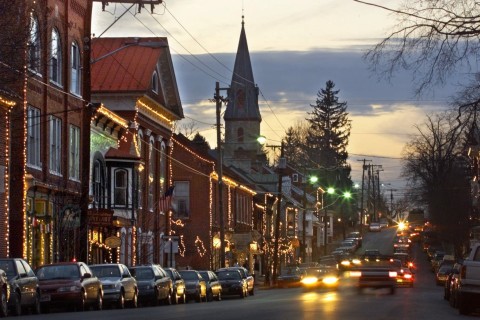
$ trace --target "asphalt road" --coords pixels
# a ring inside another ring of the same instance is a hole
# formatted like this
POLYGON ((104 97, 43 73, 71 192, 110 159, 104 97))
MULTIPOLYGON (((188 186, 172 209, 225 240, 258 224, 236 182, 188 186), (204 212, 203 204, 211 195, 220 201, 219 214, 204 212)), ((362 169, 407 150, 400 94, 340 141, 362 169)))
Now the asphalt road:
MULTIPOLYGON (((467 318, 458 314, 458 310, 452 308, 443 298, 443 287, 435 285, 434 276, 429 267, 429 263, 422 248, 418 245, 412 250, 417 264, 416 282, 414 288, 398 288, 395 295, 388 294, 388 290, 367 290, 360 294, 346 283, 336 291, 327 291, 321 290, 310 292, 304 292, 301 288, 281 289, 262 289, 256 290, 255 295, 245 299, 233 298, 226 298, 219 302, 199 303, 191 302, 185 305, 162 306, 133 309, 59 313, 53 313, 46 315, 31 315, 16 317, 16 319, 67 319, 71 320, 80 319, 113 319, 117 320, 128 319, 140 320, 145 319, 226 319, 230 320, 307 319, 372 320, 399 320, 408 319, 441 320, 467 318)), ((391 243, 395 230, 390 229, 377 233, 365 233, 363 250, 367 248, 377 248, 386 253, 391 249, 391 243)), ((471 319, 480 315, 471 315, 471 319)))

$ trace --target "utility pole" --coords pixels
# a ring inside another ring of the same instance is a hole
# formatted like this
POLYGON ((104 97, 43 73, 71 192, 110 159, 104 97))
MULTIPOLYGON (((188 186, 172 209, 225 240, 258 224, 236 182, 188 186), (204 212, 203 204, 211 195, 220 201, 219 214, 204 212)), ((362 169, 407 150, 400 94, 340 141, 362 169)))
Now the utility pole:
POLYGON ((365 170, 367 170, 367 167, 366 162, 372 160, 363 159, 361 160, 356 160, 359 161, 363 161, 362 169, 361 196, 361 206, 360 211, 361 209, 360 216, 360 233, 363 234, 363 224, 364 204, 364 186, 365 174, 365 170))
POLYGON ((283 181, 282 174, 283 172, 282 163, 284 156, 284 144, 282 139, 280 147, 280 156, 277 171, 278 169, 278 193, 277 212, 277 216, 275 222, 275 228, 274 233, 275 239, 274 244, 273 277, 273 284, 276 285, 277 281, 277 272, 279 261, 279 247, 280 227, 281 211, 282 189, 282 179, 283 181))
POLYGON ((304 171, 303 180, 304 178, 303 185, 303 206, 302 227, 302 262, 306 262, 306 228, 307 200, 306 192, 307 190, 307 180, 304 171))
POLYGON ((226 88, 220 88, 219 83, 220 82, 216 82, 215 93, 214 97, 216 104, 216 124, 217 146, 218 187, 218 210, 219 214, 220 236, 220 267, 225 267, 225 227, 223 209, 223 156, 221 138, 220 113, 221 115, 221 104, 226 100, 220 96, 220 90, 229 90, 226 88))

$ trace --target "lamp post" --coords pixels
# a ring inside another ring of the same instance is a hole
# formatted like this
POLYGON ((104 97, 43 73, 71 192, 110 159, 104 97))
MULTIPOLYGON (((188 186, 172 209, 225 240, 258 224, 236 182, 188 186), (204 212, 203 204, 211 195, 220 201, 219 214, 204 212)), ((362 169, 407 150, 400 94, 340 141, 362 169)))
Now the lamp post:
MULTIPOLYGON (((325 203, 327 198, 326 196, 323 200, 324 202, 323 207, 324 205, 324 255, 328 254, 327 253, 327 233, 328 221, 327 223, 328 218, 327 205, 325 205, 325 203)), ((328 188, 327 189, 327 194, 331 195, 335 193, 335 189, 331 187, 330 187, 328 188)))
MULTIPOLYGON (((280 156, 277 169, 278 175, 278 187, 277 192, 278 196, 277 209, 277 215, 275 220, 274 237, 274 247, 273 268, 273 272, 272 281, 275 286, 277 279, 277 271, 279 263, 279 248, 280 226, 281 212, 282 190, 282 176, 283 170, 286 166, 286 162, 284 158, 284 144, 283 139, 280 145, 264 145, 267 147, 275 149, 280 147, 280 156)), ((256 140, 261 144, 265 143, 265 137, 260 137, 256 140)))

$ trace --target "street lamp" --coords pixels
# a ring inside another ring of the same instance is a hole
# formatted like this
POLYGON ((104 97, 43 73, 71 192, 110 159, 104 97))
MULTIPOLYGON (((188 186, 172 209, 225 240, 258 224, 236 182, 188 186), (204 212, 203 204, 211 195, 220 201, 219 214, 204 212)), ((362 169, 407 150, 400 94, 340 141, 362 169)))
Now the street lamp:
MULTIPOLYGON (((272 282, 276 285, 277 277, 277 272, 279 260, 278 252, 279 250, 280 222, 281 212, 282 190, 282 175, 283 171, 286 167, 286 162, 284 158, 284 144, 283 139, 280 145, 264 145, 267 147, 275 149, 280 147, 280 157, 278 163, 277 169, 278 175, 278 189, 277 216, 275 221, 274 238, 275 236, 274 245, 273 270, 272 282)), ((262 144, 266 142, 266 137, 261 136, 256 140, 262 144)))

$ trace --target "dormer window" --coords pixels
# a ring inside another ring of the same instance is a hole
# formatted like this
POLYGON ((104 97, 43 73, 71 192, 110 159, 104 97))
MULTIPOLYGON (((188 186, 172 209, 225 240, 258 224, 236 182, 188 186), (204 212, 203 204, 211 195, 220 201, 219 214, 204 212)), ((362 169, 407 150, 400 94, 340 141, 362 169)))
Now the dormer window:
POLYGON ((152 76, 152 91, 156 93, 159 93, 159 77, 157 71, 155 71, 152 76))

